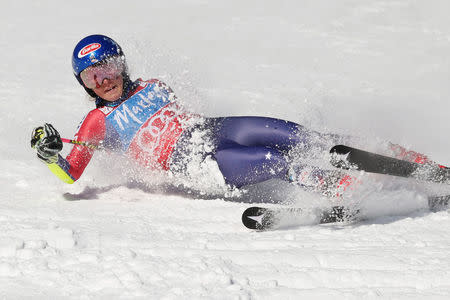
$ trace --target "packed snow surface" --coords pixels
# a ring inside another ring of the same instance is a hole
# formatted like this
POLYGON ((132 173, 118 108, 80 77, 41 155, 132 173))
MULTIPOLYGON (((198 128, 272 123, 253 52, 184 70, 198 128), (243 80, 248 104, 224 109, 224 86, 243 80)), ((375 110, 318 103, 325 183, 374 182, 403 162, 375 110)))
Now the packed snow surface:
POLYGON ((189 109, 207 116, 258 115, 277 117, 300 123, 315 130, 362 137, 368 149, 386 139, 424 153, 442 164, 450 165, 450 146, 448 117, 450 92, 450 3, 446 1, 375 1, 371 0, 321 1, 205 1, 201 0, 128 2, 120 1, 69 2, 69 1, 1 1, 0 120, 0 298, 49 298, 238 299, 379 298, 414 299, 447 299, 450 295, 450 220, 448 211, 427 212, 426 195, 450 193, 448 187, 430 186, 419 182, 359 174, 364 183, 359 191, 342 200, 359 206, 367 220, 352 224, 294 225, 267 232, 253 232, 243 227, 239 218, 250 201, 287 201, 292 205, 313 207, 327 204, 325 200, 288 183, 273 181, 239 191, 225 189, 212 163, 184 188, 167 184, 173 179, 156 174, 139 173, 142 182, 128 175, 127 165, 114 164, 97 154, 81 179, 73 185, 63 184, 37 159, 29 144, 31 129, 45 122, 51 122, 65 138, 72 137, 80 120, 93 106, 72 75, 70 59, 74 45, 86 35, 100 33, 111 36, 123 46, 133 78, 158 78, 170 85, 189 109))

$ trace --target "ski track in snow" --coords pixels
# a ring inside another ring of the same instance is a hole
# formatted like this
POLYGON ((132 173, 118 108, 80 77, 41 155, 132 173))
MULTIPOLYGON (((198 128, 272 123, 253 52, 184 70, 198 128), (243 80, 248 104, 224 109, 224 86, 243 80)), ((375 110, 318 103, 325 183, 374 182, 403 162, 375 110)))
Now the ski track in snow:
MULTIPOLYGON (((28 144, 31 128, 49 121, 66 137, 71 137, 83 115, 93 108, 71 73, 70 56, 76 42, 86 35, 96 33, 110 35, 122 45, 134 76, 159 78, 167 82, 192 110, 210 115, 267 115, 295 121, 318 130, 365 136, 376 140, 391 140, 428 154, 437 161, 450 166, 447 113, 450 90, 450 26, 448 1, 302 1, 247 1, 208 2, 200 0, 154 1, 126 5, 121 2, 99 1, 89 6, 48 0, 35 2, 11 1, 1 3, 0 24, 2 28, 0 82, 0 167, 0 299, 42 298, 246 299, 346 298, 447 299, 450 295, 450 221, 448 211, 431 213, 424 210, 426 189, 420 184, 366 176, 363 190, 355 193, 362 201, 368 220, 359 223, 301 226, 295 225, 268 232, 255 232, 245 229, 240 222, 241 212, 250 205, 227 200, 286 199, 299 205, 315 205, 323 200, 285 183, 271 182, 252 187, 242 194, 204 193, 165 187, 154 183, 144 188, 121 178, 123 166, 109 166, 96 155, 80 181, 71 186, 59 182, 35 157, 28 144)), ((214 176, 196 179, 203 187, 216 186, 214 176)), ((450 193, 447 187, 433 187, 435 192, 450 193)))

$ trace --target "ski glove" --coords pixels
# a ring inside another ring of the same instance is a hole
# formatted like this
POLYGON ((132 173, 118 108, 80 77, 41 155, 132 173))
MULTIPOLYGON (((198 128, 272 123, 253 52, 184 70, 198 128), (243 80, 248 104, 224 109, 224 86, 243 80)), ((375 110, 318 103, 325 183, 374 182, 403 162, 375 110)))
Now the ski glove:
POLYGON ((58 153, 63 149, 63 144, 59 134, 55 128, 51 124, 45 123, 44 126, 40 126, 34 129, 31 136, 31 148, 36 149, 38 158, 48 164, 55 163, 58 159, 58 153))

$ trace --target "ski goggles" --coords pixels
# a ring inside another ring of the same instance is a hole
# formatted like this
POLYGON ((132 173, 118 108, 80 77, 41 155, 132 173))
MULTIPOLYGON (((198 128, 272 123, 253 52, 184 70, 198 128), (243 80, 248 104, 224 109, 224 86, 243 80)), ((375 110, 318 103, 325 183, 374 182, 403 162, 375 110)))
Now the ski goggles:
POLYGON ((125 69, 125 64, 123 60, 119 57, 112 58, 89 67, 84 70, 80 73, 80 77, 85 86, 90 89, 99 88, 102 84, 105 79, 115 79, 120 76, 125 69))

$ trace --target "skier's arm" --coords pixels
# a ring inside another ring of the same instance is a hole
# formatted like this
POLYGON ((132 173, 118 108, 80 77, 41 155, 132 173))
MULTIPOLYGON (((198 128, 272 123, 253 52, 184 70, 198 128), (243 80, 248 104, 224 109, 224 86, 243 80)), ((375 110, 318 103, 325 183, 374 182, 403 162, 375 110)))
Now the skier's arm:
POLYGON ((44 124, 44 126, 37 127, 33 130, 31 138, 31 147, 36 149, 38 158, 45 163, 46 163, 50 170, 58 176, 59 178, 68 183, 72 183, 75 181, 62 168, 64 160, 58 153, 62 150, 63 146, 61 139, 58 132, 56 130, 51 124, 44 124))
MULTIPOLYGON (((71 184, 78 180, 91 159, 94 152, 94 149, 81 145, 75 145, 68 156, 64 159, 61 155, 57 154, 62 148, 62 142, 61 147, 58 151, 50 153, 46 156, 44 147, 42 147, 43 143, 42 142, 48 137, 40 135, 41 139, 35 142, 33 147, 33 137, 32 140, 32 147, 36 149, 38 153, 38 158, 45 162, 50 170, 60 179, 65 182, 71 184)), ((86 117, 82 123, 75 137, 76 140, 86 142, 94 145, 98 144, 104 139, 105 129, 104 114, 98 110, 92 110, 86 117)), ((36 131, 39 127, 33 132, 33 136, 36 136, 36 131)), ((56 133, 59 140, 59 134, 54 130, 56 133)))
POLYGON ((58 160, 54 163, 47 164, 47 167, 60 179, 64 182, 71 184, 75 182, 78 179, 71 175, 70 171, 70 164, 62 156, 58 154, 58 160))

